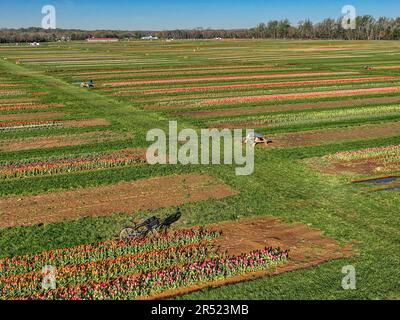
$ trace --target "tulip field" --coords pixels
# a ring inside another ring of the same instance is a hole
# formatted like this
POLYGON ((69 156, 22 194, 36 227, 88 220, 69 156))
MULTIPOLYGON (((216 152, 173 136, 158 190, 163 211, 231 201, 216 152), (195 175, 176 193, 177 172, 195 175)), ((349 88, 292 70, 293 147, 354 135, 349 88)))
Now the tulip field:
POLYGON ((268 40, 222 40, 126 41, 109 43, 69 42, 43 43, 39 46, 0 44, 0 299, 79 300, 112 299, 388 299, 400 297, 399 278, 400 195, 400 70, 399 65, 400 43, 392 41, 268 40), (237 177, 234 165, 196 164, 151 164, 146 159, 146 151, 152 142, 145 140, 150 129, 162 129, 168 134, 169 121, 177 121, 179 129, 253 129, 271 139, 272 143, 255 147, 254 174, 237 177), (121 229, 133 220, 170 214, 179 206, 183 214, 172 230, 158 236, 124 242, 117 240, 121 229), (343 266, 355 266, 358 278, 356 290, 344 290, 341 285, 343 266), (55 267, 55 289, 43 289, 44 267, 55 267), (94 81, 95 89, 80 88, 81 82, 94 81))
POLYGON ((142 298, 168 290, 183 288, 188 285, 209 283, 213 281, 262 270, 284 263, 288 256, 288 252, 278 249, 268 248, 236 256, 226 257, 216 251, 212 244, 213 239, 221 235, 216 232, 194 229, 189 229, 163 235, 157 239, 149 239, 126 242, 110 241, 94 245, 47 252, 41 254, 4 259, 0 262, 4 268, 1 277, 1 289, 2 297, 13 299, 121 299, 142 298), (46 263, 61 266, 57 269, 58 289, 47 292, 41 288, 42 269, 46 263))

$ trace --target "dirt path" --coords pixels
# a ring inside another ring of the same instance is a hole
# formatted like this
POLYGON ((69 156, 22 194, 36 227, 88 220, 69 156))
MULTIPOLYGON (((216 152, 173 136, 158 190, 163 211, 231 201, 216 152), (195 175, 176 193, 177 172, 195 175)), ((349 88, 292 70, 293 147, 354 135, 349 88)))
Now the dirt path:
POLYGON ((345 173, 352 173, 367 174, 371 175, 376 174, 388 174, 400 172, 400 161, 388 162, 386 158, 382 156, 383 157, 373 157, 365 159, 357 159, 349 161, 329 160, 326 159, 323 163, 321 159, 309 159, 307 162, 312 168, 326 174, 331 174, 335 175, 345 173))
POLYGON ((343 247, 335 240, 331 238, 323 237, 319 230, 312 229, 303 224, 288 224, 282 223, 279 219, 272 217, 261 217, 257 218, 225 222, 208 226, 207 227, 223 232, 222 238, 217 239, 217 244, 223 252, 228 251, 229 255, 238 255, 267 247, 279 247, 282 249, 289 249, 289 261, 278 267, 262 271, 244 275, 240 275, 227 279, 179 289, 166 291, 161 294, 151 296, 150 299, 161 299, 188 293, 206 288, 211 288, 244 281, 295 270, 309 268, 325 262, 350 256, 355 254, 351 244, 347 244, 343 247))
POLYGON ((379 97, 375 98, 353 99, 334 101, 322 101, 302 103, 281 104, 258 107, 253 107, 220 109, 191 111, 175 113, 172 115, 196 118, 224 116, 231 116, 253 114, 263 113, 277 111, 300 110, 306 109, 321 108, 349 107, 360 106, 365 106, 375 104, 400 103, 400 96, 395 96, 393 97, 379 97))
POLYGON ((268 145, 268 148, 276 148, 293 147, 310 146, 333 143, 364 139, 371 139, 398 136, 400 135, 400 122, 388 122, 390 123, 375 124, 338 128, 323 129, 308 131, 273 135, 271 136, 273 143, 268 145))
POLYGON ((132 212, 140 210, 167 207, 209 199, 218 199, 237 194, 231 188, 207 175, 191 174, 173 176, 159 177, 131 182, 122 182, 118 184, 42 194, 33 196, 13 196, 0 199, 0 227, 12 227, 24 225, 32 225, 42 223, 49 223, 71 219, 75 219, 88 216, 102 216, 120 212, 132 212))
POLYGON ((92 132, 79 134, 61 135, 56 136, 34 137, 30 138, 18 139, 0 140, 0 151, 6 152, 9 151, 17 151, 35 149, 59 147, 70 146, 74 146, 82 144, 86 144, 119 140, 132 138, 132 136, 125 134, 121 134, 110 131, 102 131, 100 132, 92 132))
POLYGON ((99 118, 95 118, 97 119, 89 119, 77 120, 73 120, 61 121, 62 125, 66 127, 79 127, 98 126, 105 126, 110 125, 110 122, 108 120, 99 118))

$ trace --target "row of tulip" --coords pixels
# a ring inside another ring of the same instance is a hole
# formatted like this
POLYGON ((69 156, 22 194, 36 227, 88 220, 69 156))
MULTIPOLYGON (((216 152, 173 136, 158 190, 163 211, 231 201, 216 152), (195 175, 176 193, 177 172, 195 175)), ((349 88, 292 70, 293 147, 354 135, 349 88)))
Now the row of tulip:
POLYGON ((207 91, 227 89, 252 88, 266 87, 283 86, 296 86, 316 84, 318 85, 323 84, 329 84, 333 83, 338 84, 344 83, 361 82, 379 81, 390 80, 395 80, 399 79, 398 77, 388 76, 381 76, 379 77, 350 78, 342 79, 326 79, 312 80, 294 81, 276 82, 254 83, 235 84, 225 85, 200 86, 192 87, 169 88, 163 89, 159 89, 149 90, 145 92, 146 94, 167 93, 187 92, 202 91, 207 91))
POLYGON ((62 123, 55 121, 33 120, 35 121, 18 121, 0 122, 0 130, 3 131, 8 131, 22 129, 28 129, 47 128, 60 126, 63 124, 62 123))
POLYGON ((1 105, 0 103, 0 110, 15 110, 34 109, 52 108, 57 107, 62 107, 65 105, 61 103, 46 103, 48 104, 40 103, 19 103, 17 104, 9 104, 1 105))
POLYGON ((323 91, 311 92, 274 94, 267 95, 251 96, 235 97, 223 98, 211 99, 207 99, 201 102, 201 105, 205 105, 207 106, 211 105, 232 104, 242 103, 259 102, 277 100, 301 99, 308 98, 325 97, 351 95, 357 95, 373 93, 387 93, 400 91, 398 87, 393 87, 372 88, 358 89, 354 89, 323 91))
POLYGON ((372 158, 379 157, 385 157, 400 156, 400 145, 393 145, 389 146, 364 149, 353 151, 339 152, 332 155, 328 155, 329 159, 341 161, 350 161, 355 160, 372 158))
POLYGON ((137 85, 153 84, 172 83, 198 82, 209 81, 221 81, 225 80, 227 81, 236 80, 259 79, 279 78, 298 77, 304 77, 336 75, 352 74, 352 72, 305 72, 303 73, 283 73, 267 74, 245 75, 238 75, 216 76, 197 77, 183 78, 158 79, 144 80, 131 80, 115 82, 105 82, 102 86, 114 86, 137 85))
POLYGON ((168 290, 181 289, 185 287, 210 283, 219 280, 225 280, 235 276, 265 270, 273 266, 277 266, 288 259, 288 251, 282 251, 277 248, 266 248, 266 249, 227 258, 223 257, 216 257, 183 265, 176 265, 171 267, 155 270, 137 275, 131 275, 98 282, 94 281, 74 286, 64 287, 43 292, 39 292, 26 297, 26 299, 53 300, 110 300, 144 298, 158 294, 168 290))
POLYGON ((18 84, 5 83, 0 83, 0 88, 8 88, 22 86, 18 84))
POLYGON ((360 120, 378 117, 393 116, 400 115, 400 105, 392 105, 390 106, 385 106, 362 108, 349 108, 345 109, 316 112, 306 112, 278 115, 269 115, 254 117, 249 117, 244 120, 224 121, 219 121, 211 123, 211 125, 216 124, 220 127, 224 125, 240 124, 244 122, 251 122, 252 125, 262 126, 263 125, 271 127, 278 127, 292 125, 307 125, 311 124, 333 122, 353 120, 360 120))
POLYGON ((25 95, 26 93, 25 91, 13 90, 0 90, 0 97, 3 96, 10 96, 25 95))
MULTIPOLYGON (((69 265, 56 269, 55 275, 57 283, 57 287, 61 288, 65 287, 78 285, 83 283, 105 281, 125 276, 142 274, 142 273, 195 262, 207 259, 213 254, 214 250, 210 243, 204 242, 195 244, 183 245, 162 250, 155 250, 144 252, 134 255, 125 255, 87 263, 75 265, 69 265)), ((38 271, 7 277, 0 278, 0 296, 4 299, 9 299, 34 294, 42 291, 43 271, 38 271)))
POLYGON ((210 241, 221 235, 219 232, 206 230, 203 228, 193 228, 169 232, 165 234, 161 234, 156 238, 137 239, 128 241, 122 241, 112 240, 98 243, 45 251, 41 253, 9 258, 4 258, 0 259, 0 276, 1 278, 22 273, 26 273, 41 270, 44 266, 49 265, 61 267, 73 264, 76 265, 127 255, 134 255, 143 252, 154 250, 161 250, 183 245, 199 243, 203 241, 210 241))
POLYGON ((63 157, 42 159, 26 160, 14 162, 6 162, 0 163, 0 179, 6 179, 23 178, 36 176, 51 175, 89 170, 123 167, 135 164, 142 164, 146 162, 144 154, 140 150, 126 149, 122 150, 98 153, 86 154, 78 156, 65 156, 63 157))

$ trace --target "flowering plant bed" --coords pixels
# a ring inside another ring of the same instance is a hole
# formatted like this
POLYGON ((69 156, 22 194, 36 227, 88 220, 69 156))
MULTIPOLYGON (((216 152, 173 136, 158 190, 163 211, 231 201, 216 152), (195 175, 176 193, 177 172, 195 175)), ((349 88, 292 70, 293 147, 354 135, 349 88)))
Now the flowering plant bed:
POLYGON ((61 103, 37 104, 31 103, 18 103, 20 104, 6 105, 0 105, 0 110, 13 110, 32 109, 45 108, 62 107, 65 105, 61 103))
POLYGON ((131 299, 144 298, 167 290, 171 290, 198 284, 211 283, 218 280, 225 279, 241 274, 254 272, 265 269, 270 268, 283 262, 288 258, 288 252, 270 248, 227 258, 218 257, 196 262, 149 272, 138 275, 123 277, 101 282, 90 282, 85 284, 42 293, 38 293, 27 297, 29 299, 57 299, 78 300, 131 299))
POLYGON ((204 284, 266 269, 284 263, 288 258, 288 252, 275 248, 267 248, 232 256, 220 252, 214 244, 215 240, 220 237, 222 233, 201 228, 192 228, 162 234, 157 237, 124 242, 118 241, 109 241, 101 243, 54 250, 20 257, 0 259, 0 295, 2 299, 130 299, 144 298, 170 290, 179 289, 198 284, 204 284), (56 288, 48 290, 43 288, 42 281, 47 274, 42 271, 45 266, 55 267, 56 288))
POLYGON ((396 116, 400 114, 400 105, 391 105, 389 106, 368 107, 362 108, 352 108, 314 112, 315 111, 284 114, 261 115, 256 117, 252 116, 247 118, 242 117, 243 120, 235 120, 237 119, 225 121, 216 121, 210 122, 210 127, 223 128, 259 127, 279 127, 295 125, 297 126, 321 123, 331 123, 343 121, 370 119, 396 116))
POLYGON ((215 105, 226 104, 245 103, 263 101, 279 100, 298 99, 304 98, 323 97, 351 95, 356 95, 372 93, 385 93, 396 92, 400 89, 397 87, 384 87, 382 88, 370 88, 362 89, 342 90, 338 90, 315 92, 294 93, 282 94, 264 95, 258 96, 236 97, 229 98, 213 99, 208 99, 201 102, 202 105, 215 105))
POLYGON ((26 160, 21 161, 0 163, 0 178, 4 179, 23 178, 35 176, 51 175, 89 170, 122 167, 137 164, 142 164, 146 163, 144 153, 140 150, 126 149, 124 150, 120 150, 107 152, 87 154, 78 156, 74 155, 69 156, 40 159, 26 160))
POLYGON ((62 123, 55 121, 43 121, 38 120, 34 121, 18 121, 4 122, 0 122, 0 131, 9 131, 23 129, 34 129, 47 128, 60 126, 63 124, 62 123))

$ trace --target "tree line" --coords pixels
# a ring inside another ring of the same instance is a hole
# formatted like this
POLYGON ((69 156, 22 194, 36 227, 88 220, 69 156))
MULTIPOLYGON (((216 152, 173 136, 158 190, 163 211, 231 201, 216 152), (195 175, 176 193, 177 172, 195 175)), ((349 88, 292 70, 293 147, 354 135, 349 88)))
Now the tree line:
POLYGON ((342 27, 342 18, 336 19, 327 18, 320 22, 314 23, 308 19, 301 21, 296 25, 291 24, 288 19, 278 20, 272 20, 265 23, 260 23, 256 27, 247 29, 234 29, 230 30, 220 29, 210 29, 196 28, 196 29, 153 31, 128 31, 102 30, 90 31, 74 29, 68 30, 64 29, 46 30, 39 28, 13 29, 0 29, 0 43, 46 42, 55 41, 84 40, 90 37, 100 37, 126 39, 140 39, 141 37, 150 35, 157 36, 162 39, 211 39, 215 38, 262 39, 321 39, 354 40, 400 40, 400 17, 394 18, 381 17, 377 19, 369 15, 356 17, 356 28, 353 30, 347 30, 342 27))

